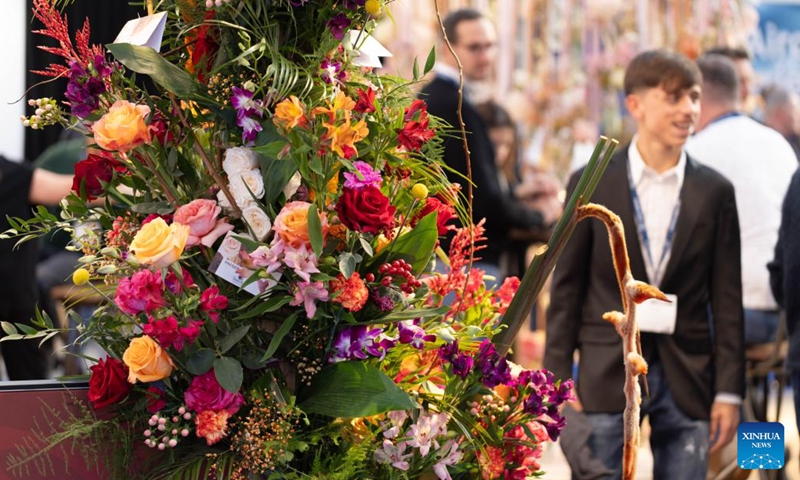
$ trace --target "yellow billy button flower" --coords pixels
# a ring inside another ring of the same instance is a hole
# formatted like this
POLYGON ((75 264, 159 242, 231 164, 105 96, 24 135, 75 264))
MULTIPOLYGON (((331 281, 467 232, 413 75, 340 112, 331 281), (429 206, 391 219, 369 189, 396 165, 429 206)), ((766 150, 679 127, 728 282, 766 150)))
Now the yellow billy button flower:
POLYGON ((378 0, 367 0, 364 6, 367 13, 372 15, 376 15, 380 13, 381 9, 381 2, 378 0))
POLYGON ((190 227, 175 222, 168 226, 162 218, 156 218, 143 226, 135 236, 130 245, 130 249, 138 261, 156 268, 162 268, 168 266, 178 260, 184 249, 189 236, 190 227))
POLYGON ((84 268, 79 268, 73 273, 72 280, 75 285, 83 285, 89 282, 90 278, 90 274, 88 270, 84 268))
POLYGON ((416 183, 411 190, 411 195, 415 198, 419 200, 425 199, 428 195, 428 188, 424 184, 420 183, 416 183))

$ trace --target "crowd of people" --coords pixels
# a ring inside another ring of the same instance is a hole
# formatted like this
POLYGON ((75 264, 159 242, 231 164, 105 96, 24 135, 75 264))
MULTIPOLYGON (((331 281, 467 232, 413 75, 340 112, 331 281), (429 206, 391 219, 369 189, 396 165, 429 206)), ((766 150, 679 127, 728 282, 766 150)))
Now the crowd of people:
MULTIPOLYGON (((800 173, 796 173, 800 148, 800 101, 797 94, 775 85, 765 89, 758 121, 744 110, 753 95, 754 74, 746 50, 721 48, 705 52, 697 61, 665 49, 639 53, 626 68, 624 83, 625 106, 637 129, 631 142, 617 150, 592 199, 616 212, 624 223, 633 276, 660 288, 672 301, 667 305, 640 305, 641 330, 642 350, 648 365, 649 396, 642 402, 642 413, 650 419, 655 479, 705 479, 709 454, 728 444, 736 433, 745 386, 745 348, 775 340, 781 309, 785 309, 790 342, 787 364, 794 385, 800 385, 800 244, 800 173)), ((452 51, 441 44, 432 77, 418 95, 427 102, 429 113, 456 128, 460 100, 469 158, 458 134, 444 137, 444 156, 451 181, 461 184, 464 194, 471 169, 473 222, 484 220, 488 244, 474 265, 499 283, 505 275, 522 273, 507 259, 523 257, 530 238, 544 238, 561 214, 560 182, 549 172, 524 166, 517 159, 522 144, 515 121, 498 101, 479 101, 473 90, 492 81, 497 44, 495 25, 478 10, 464 9, 451 12, 442 23, 452 51), (463 75, 463 94, 459 94, 460 71, 463 75)), ((579 413, 592 429, 588 442, 589 459, 568 455, 576 478, 621 478, 624 373, 620 341, 612 325, 602 319, 604 312, 620 310, 621 302, 604 225, 588 222, 579 223, 555 270, 547 319, 544 366, 561 379, 576 379, 576 399, 568 408, 579 413)), ((0 241, 0 275, 13 278, 0 297, 0 320, 28 322, 40 303, 47 303, 52 286, 67 277, 76 258, 58 259, 68 267, 55 274, 51 263, 40 263, 40 250, 33 241, 13 251, 13 241, 0 241)), ((71 176, 0 159, 0 231, 9 228, 5 215, 25 218, 34 204, 56 205, 72 188, 71 176)), ((35 342, 2 342, 2 354, 11 380, 45 378, 47 363, 35 342)), ((567 199, 583 170, 577 170, 566 183, 567 199)))

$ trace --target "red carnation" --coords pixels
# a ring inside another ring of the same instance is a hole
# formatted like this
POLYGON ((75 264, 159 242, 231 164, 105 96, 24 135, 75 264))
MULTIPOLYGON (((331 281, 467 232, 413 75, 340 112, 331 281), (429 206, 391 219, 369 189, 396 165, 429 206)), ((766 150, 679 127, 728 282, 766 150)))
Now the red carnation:
POLYGON ((124 363, 117 359, 110 357, 106 357, 90 368, 91 374, 89 382, 88 398, 95 409, 100 409, 119 402, 128 396, 133 385, 127 381, 128 372, 128 368, 124 363))
POLYGON ((92 200, 105 193, 103 183, 108 183, 112 180, 115 170, 121 172, 125 170, 124 165, 103 151, 101 154, 89 154, 87 158, 75 164, 72 190, 80 195, 82 186, 87 200, 92 200))
POLYGON ((336 210, 342 223, 351 230, 368 233, 378 233, 382 230, 390 227, 394 222, 395 207, 390 205, 390 200, 375 186, 366 186, 359 189, 344 188, 342 194, 337 203, 336 210))

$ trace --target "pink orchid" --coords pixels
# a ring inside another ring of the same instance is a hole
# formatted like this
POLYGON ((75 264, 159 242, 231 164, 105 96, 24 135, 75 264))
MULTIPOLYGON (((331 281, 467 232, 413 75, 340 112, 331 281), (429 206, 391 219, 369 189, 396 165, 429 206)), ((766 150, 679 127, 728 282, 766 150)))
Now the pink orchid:
POLYGON ((309 319, 313 318, 316 312, 316 306, 315 301, 329 301, 329 293, 325 288, 323 283, 319 281, 313 282, 304 281, 297 284, 294 298, 289 304, 296 307, 302 303, 304 306, 306 314, 309 319))

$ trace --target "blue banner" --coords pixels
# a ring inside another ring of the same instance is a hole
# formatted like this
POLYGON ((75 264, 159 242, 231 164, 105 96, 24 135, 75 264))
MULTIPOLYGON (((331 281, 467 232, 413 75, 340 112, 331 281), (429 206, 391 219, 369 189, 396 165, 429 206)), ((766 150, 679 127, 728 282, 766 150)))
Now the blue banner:
POLYGON ((763 3, 757 6, 759 17, 758 29, 751 34, 749 41, 750 47, 753 54, 753 66, 758 78, 758 86, 762 87, 774 83, 779 84, 796 92, 800 93, 800 3, 777 3, 763 3))

